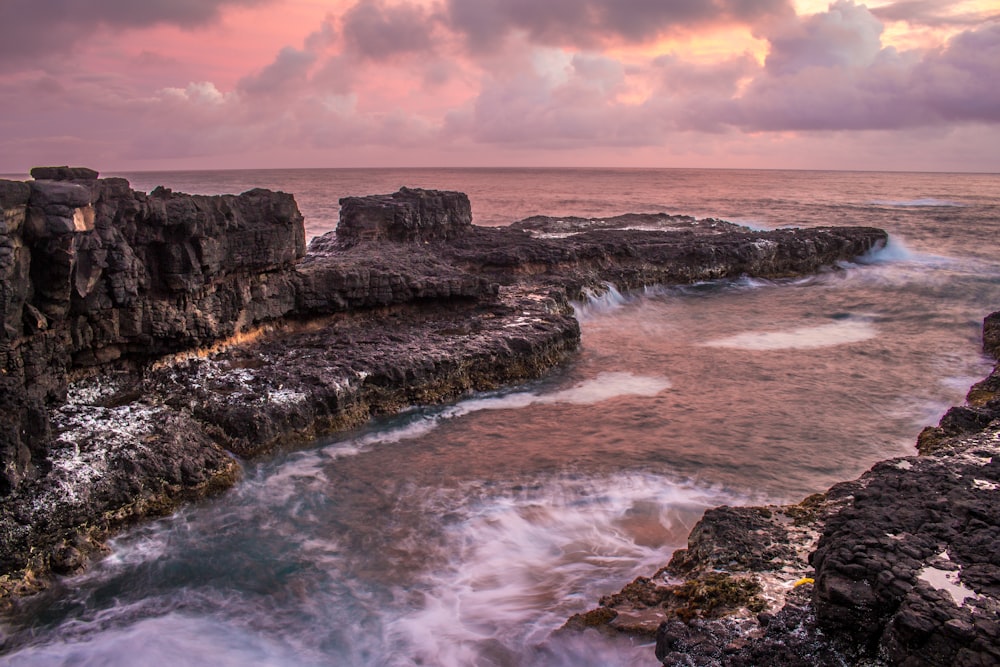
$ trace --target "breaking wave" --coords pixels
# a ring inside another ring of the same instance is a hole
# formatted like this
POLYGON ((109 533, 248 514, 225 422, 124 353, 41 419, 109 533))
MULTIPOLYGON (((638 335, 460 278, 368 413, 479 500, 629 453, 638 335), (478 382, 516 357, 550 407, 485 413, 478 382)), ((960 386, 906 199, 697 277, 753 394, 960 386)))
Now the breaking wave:
POLYGON ((704 346, 758 351, 767 351, 797 349, 812 349, 856 343, 876 338, 877 330, 870 321, 861 319, 846 319, 821 325, 774 331, 746 332, 723 338, 713 340, 703 343, 704 346))

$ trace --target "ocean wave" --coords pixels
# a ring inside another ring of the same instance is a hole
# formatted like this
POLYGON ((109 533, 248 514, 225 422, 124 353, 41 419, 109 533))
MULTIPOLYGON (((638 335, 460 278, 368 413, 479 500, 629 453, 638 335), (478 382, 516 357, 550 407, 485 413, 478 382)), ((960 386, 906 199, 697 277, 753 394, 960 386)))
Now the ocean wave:
POLYGON ((630 297, 623 294, 611 282, 604 282, 603 289, 597 290, 583 288, 583 301, 573 301, 571 304, 578 320, 582 322, 592 318, 619 310, 630 302, 630 297))
POLYGON ((392 643, 407 649, 393 665, 433 664, 444 665, 493 664, 491 656, 507 654, 510 664, 628 665, 644 655, 599 643, 576 647, 562 645, 549 634, 573 613, 587 609, 603 593, 636 576, 656 569, 665 563, 672 548, 684 547, 686 536, 706 508, 720 503, 741 504, 747 500, 720 489, 702 488, 655 475, 628 474, 605 478, 553 478, 532 486, 501 491, 472 485, 457 492, 463 499, 462 519, 452 524, 444 544, 447 566, 423 575, 421 604, 401 613, 387 624, 392 643))
POLYGON ((638 375, 627 372, 608 371, 564 389, 546 392, 524 391, 484 393, 446 407, 416 408, 388 420, 368 432, 346 439, 338 439, 320 448, 297 453, 291 456, 279 472, 271 474, 263 483, 274 487, 272 494, 277 502, 284 502, 293 497, 299 479, 313 475, 319 475, 324 466, 337 459, 362 453, 377 445, 390 444, 424 437, 437 428, 443 421, 457 419, 476 412, 490 410, 516 410, 538 405, 568 404, 573 405, 593 405, 616 398, 629 396, 650 397, 670 388, 672 383, 664 376, 638 375))
POLYGON ((143 619, 119 628, 103 629, 97 621, 83 636, 45 645, 29 647, 7 658, 7 665, 22 667, 65 665, 112 667, 130 667, 138 662, 153 665, 170 665, 177 667, 210 664, 222 667, 248 665, 305 667, 324 663, 307 659, 296 650, 277 639, 263 637, 251 628, 225 623, 203 615, 192 615, 173 612, 156 618, 143 619))
POLYGON ((907 200, 885 200, 881 199, 868 202, 868 205, 904 208, 933 207, 966 207, 964 203, 930 197, 907 200))
POLYGON ((821 348, 856 343, 872 339, 877 336, 877 330, 869 320, 851 318, 820 325, 773 331, 746 332, 705 342, 702 346, 758 351, 765 351, 821 348))

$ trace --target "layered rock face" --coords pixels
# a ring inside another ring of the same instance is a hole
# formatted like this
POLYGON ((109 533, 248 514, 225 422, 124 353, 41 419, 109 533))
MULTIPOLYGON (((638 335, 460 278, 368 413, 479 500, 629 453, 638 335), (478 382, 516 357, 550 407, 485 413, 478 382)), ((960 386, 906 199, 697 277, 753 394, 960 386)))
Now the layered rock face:
POLYGON ((178 195, 161 188, 148 195, 132 191, 123 179, 80 178, 97 175, 89 169, 36 169, 38 180, 25 184, 5 183, 0 189, 4 228, 0 233, 0 275, 3 279, 0 343, 0 367, 6 376, 20 378, 30 394, 58 399, 70 370, 121 360, 143 360, 224 338, 256 323, 284 315, 294 306, 294 293, 288 281, 288 268, 306 253, 302 218, 291 195, 255 190, 236 196, 208 197, 178 195))
POLYGON ((392 195, 343 199, 339 231, 314 239, 306 252, 302 218, 291 195, 260 190, 214 197, 183 195, 159 187, 148 194, 133 191, 123 179, 99 179, 91 169, 59 167, 34 170, 32 183, 0 182, 0 323, 0 595, 31 592, 51 575, 79 570, 115 529, 144 517, 169 512, 177 503, 223 489, 239 478, 240 460, 417 404, 436 402, 537 377, 573 355, 581 337, 568 300, 611 281, 625 288, 750 274, 773 277, 807 272, 875 250, 888 238, 880 229, 845 228, 758 233, 721 222, 648 217, 649 230, 619 229, 636 221, 604 221, 595 229, 564 229, 555 221, 536 220, 517 227, 486 229, 472 225, 469 199, 462 193, 404 189, 392 195))
POLYGON ((9 435, 0 446, 8 451, 0 478, 0 488, 12 489, 35 472, 45 429, 26 427, 43 403, 61 400, 70 376, 102 367, 137 367, 164 354, 208 344, 289 312, 295 301, 289 269, 305 252, 303 220, 291 195, 255 190, 236 196, 208 197, 177 195, 161 188, 148 195, 131 190, 124 179, 96 179, 97 173, 85 168, 44 168, 33 171, 36 180, 28 183, 0 182, 0 324, 0 372, 6 385, 6 400, 19 405, 3 412, 9 435))

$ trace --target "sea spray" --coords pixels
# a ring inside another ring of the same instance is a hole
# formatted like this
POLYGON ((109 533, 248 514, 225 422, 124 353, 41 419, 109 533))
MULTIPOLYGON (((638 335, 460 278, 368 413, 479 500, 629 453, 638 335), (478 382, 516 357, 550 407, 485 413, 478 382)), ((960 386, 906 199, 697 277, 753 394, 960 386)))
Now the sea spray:
POLYGON ((629 298, 621 293, 613 284, 606 282, 601 289, 583 288, 583 301, 574 301, 572 305, 579 321, 585 321, 590 318, 618 310, 629 302, 629 298))

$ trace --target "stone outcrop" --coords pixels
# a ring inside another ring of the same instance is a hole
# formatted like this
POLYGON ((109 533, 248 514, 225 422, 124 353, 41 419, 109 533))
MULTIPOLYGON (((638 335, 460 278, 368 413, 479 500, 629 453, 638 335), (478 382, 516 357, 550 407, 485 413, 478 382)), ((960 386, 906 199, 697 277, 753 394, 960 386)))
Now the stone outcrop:
MULTIPOLYGON (((950 409, 937 427, 926 429, 919 438, 920 455, 883 461, 855 481, 842 483, 797 505, 709 509, 689 537, 687 549, 676 552, 668 565, 650 578, 638 578, 621 593, 601 599, 601 607, 569 620, 568 629, 589 628, 656 637, 656 657, 666 664, 754 665, 768 663, 787 665, 845 664, 934 666, 999 664, 1000 658, 1000 423, 1000 366, 970 390, 967 405, 950 409), (743 596, 718 612, 715 593, 683 609, 684 590, 706 586, 719 577, 756 585, 757 596, 743 596)), ((984 349, 1000 360, 1000 313, 991 314, 984 322, 984 349)))
POLYGON ((459 238, 472 227, 471 203, 464 193, 404 188, 393 194, 362 197, 349 197, 341 200, 342 213, 336 234, 343 243, 351 243, 361 241, 426 242, 459 238))
POLYGON ((619 229, 636 221, 604 221, 594 229, 552 231, 545 219, 491 230, 473 226, 468 198, 461 193, 403 189, 398 194, 343 199, 339 230, 305 244, 303 221, 291 195, 261 190, 213 197, 193 196, 158 188, 148 194, 132 191, 125 179, 99 179, 91 169, 58 167, 35 169, 32 183, 0 182, 0 491, 0 594, 31 592, 54 574, 76 571, 122 525, 170 511, 179 503, 228 487, 239 477, 240 460, 414 405, 443 401, 539 376, 574 355, 581 335, 568 300, 610 281, 626 287, 754 274, 775 277, 807 272, 864 254, 886 243, 885 232, 864 227, 758 233, 718 221, 679 221, 672 216, 644 217, 646 229, 619 229))
MULTIPOLYGON (((43 401, 60 402, 70 378, 92 370, 137 368, 162 355, 208 344, 288 313, 296 302, 289 269, 305 252, 302 218, 291 195, 255 190, 236 196, 208 197, 177 195, 161 188, 148 195, 132 191, 123 179, 98 179, 92 169, 62 168, 35 169, 36 176, 55 177, 24 183, 0 182, 0 325, 0 373, 17 398, 27 412, 14 410, 6 416, 17 433, 18 414, 35 414, 43 401)), ((10 489, 37 473, 38 429, 30 429, 0 446, 12 454, 4 457, 0 486, 10 489)))

